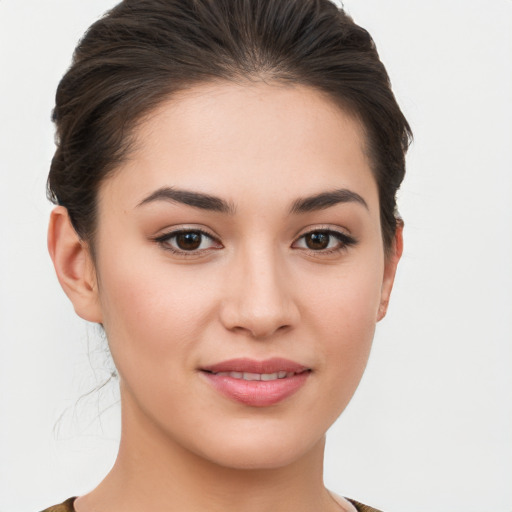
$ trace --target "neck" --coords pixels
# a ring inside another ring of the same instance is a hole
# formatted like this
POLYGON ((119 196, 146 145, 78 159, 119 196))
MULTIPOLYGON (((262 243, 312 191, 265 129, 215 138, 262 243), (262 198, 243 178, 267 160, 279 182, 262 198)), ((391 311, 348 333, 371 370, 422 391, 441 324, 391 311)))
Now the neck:
POLYGON ((325 437, 296 460, 281 466, 261 469, 225 467, 209 460, 179 445, 149 420, 123 404, 123 427, 119 454, 111 471, 99 486, 91 493, 78 499, 75 504, 77 512, 121 511, 126 512, 149 510, 157 512, 204 512, 269 512, 277 510, 281 512, 309 512, 313 510, 329 512, 339 512, 340 506, 335 503, 323 484, 323 458, 325 437))

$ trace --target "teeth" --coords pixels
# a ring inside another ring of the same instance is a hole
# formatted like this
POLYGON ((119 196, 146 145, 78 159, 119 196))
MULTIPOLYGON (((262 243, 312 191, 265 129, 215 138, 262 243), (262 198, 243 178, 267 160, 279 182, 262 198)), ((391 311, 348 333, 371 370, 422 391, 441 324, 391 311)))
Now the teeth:
POLYGON ((294 376, 296 374, 293 372, 280 371, 273 373, 264 373, 264 374, 245 372, 218 372, 217 375, 221 376, 225 376, 237 379, 241 379, 249 381, 268 381, 280 379, 287 378, 294 376))
POLYGON ((252 381, 261 380, 261 374, 244 372, 243 377, 244 380, 252 381))

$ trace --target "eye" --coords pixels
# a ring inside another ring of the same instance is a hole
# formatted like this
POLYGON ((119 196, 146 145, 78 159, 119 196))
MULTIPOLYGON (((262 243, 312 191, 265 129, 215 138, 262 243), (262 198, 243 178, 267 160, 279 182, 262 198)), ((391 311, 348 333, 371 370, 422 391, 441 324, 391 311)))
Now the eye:
POLYGON ((192 254, 211 249, 217 249, 222 248, 220 242, 204 231, 195 229, 180 229, 155 238, 155 240, 166 249, 176 253, 192 253, 192 254))
POLYGON ((340 251, 356 243, 356 240, 350 236, 344 233, 332 230, 327 230, 324 229, 311 231, 301 236, 291 247, 317 252, 324 252, 328 253, 340 251))

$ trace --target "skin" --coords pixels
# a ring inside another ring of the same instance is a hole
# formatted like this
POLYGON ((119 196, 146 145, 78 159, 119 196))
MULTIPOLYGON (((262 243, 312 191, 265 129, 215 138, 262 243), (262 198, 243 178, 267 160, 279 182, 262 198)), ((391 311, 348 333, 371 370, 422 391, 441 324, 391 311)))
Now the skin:
POLYGON ((86 243, 78 239, 62 206, 52 212, 49 231, 49 247, 59 280, 81 318, 103 324, 120 377, 122 408, 122 434, 119 455, 111 472, 93 492, 76 500, 77 512, 104 511, 298 511, 351 509, 342 499, 337 504, 323 486, 322 473, 325 432, 346 407, 359 382, 367 362, 376 324, 385 314, 402 245, 402 228, 398 229, 389 255, 385 257, 380 226, 378 192, 365 151, 365 140, 360 124, 320 93, 310 88, 263 84, 242 85, 219 83, 197 86, 162 104, 137 128, 134 150, 118 171, 100 186, 95 262, 86 243), (305 385, 295 394, 270 407, 251 407, 227 398, 215 390, 198 370, 202 367, 239 356, 259 360, 281 356, 312 368, 305 385), (230 205, 231 212, 212 211, 163 199, 140 203, 164 186, 217 196, 230 205), (349 190, 365 200, 342 202, 314 211, 290 213, 291 206, 301 198, 341 189, 349 190), (198 250, 175 254, 177 239, 154 240, 177 229, 201 229, 209 233, 198 250), (355 243, 346 245, 330 234, 328 249, 308 249, 306 232, 331 230, 351 237, 355 243))

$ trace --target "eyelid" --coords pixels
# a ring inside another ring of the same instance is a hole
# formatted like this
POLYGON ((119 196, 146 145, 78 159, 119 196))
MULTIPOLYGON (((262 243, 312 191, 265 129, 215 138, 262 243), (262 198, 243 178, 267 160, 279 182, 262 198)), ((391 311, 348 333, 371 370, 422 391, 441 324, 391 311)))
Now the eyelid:
POLYGON ((201 226, 189 225, 184 225, 180 226, 176 226, 170 227, 163 231, 161 234, 151 237, 152 240, 160 245, 163 249, 180 256, 187 257, 196 257, 201 256, 213 250, 217 250, 223 247, 218 236, 215 235, 201 226), (214 247, 203 249, 192 250, 188 251, 173 247, 167 242, 177 236, 184 233, 188 233, 190 232, 200 233, 222 247, 214 247))
POLYGON ((331 225, 319 225, 315 226, 310 226, 301 231, 299 235, 296 236, 292 244, 292 247, 307 235, 320 232, 322 233, 326 233, 338 239, 341 246, 333 248, 316 250, 305 247, 294 247, 296 248, 318 256, 340 252, 345 250, 352 246, 356 245, 359 241, 351 234, 347 233, 348 230, 341 228, 338 226, 335 227, 331 225))
MULTIPOLYGON (((182 257, 198 257, 203 256, 209 253, 213 250, 224 248, 218 236, 202 226, 194 225, 181 225, 167 228, 160 234, 151 237, 152 240, 160 245, 165 250, 182 257), (204 249, 184 250, 174 247, 167 241, 183 233, 194 232, 199 233, 216 243, 219 247, 209 247, 204 249)), ((359 241, 352 235, 347 233, 348 229, 330 225, 318 225, 305 227, 295 237, 290 247, 319 256, 337 253, 347 250, 351 246, 356 245, 359 241), (320 249, 312 249, 305 247, 297 247, 296 244, 306 236, 318 232, 326 233, 338 239, 340 245, 332 248, 320 249)))
POLYGON ((351 234, 350 230, 344 227, 338 225, 326 224, 313 224, 300 229, 294 237, 294 241, 295 240, 308 234, 315 232, 329 232, 342 235, 342 236, 354 239, 355 240, 354 236, 351 234))

